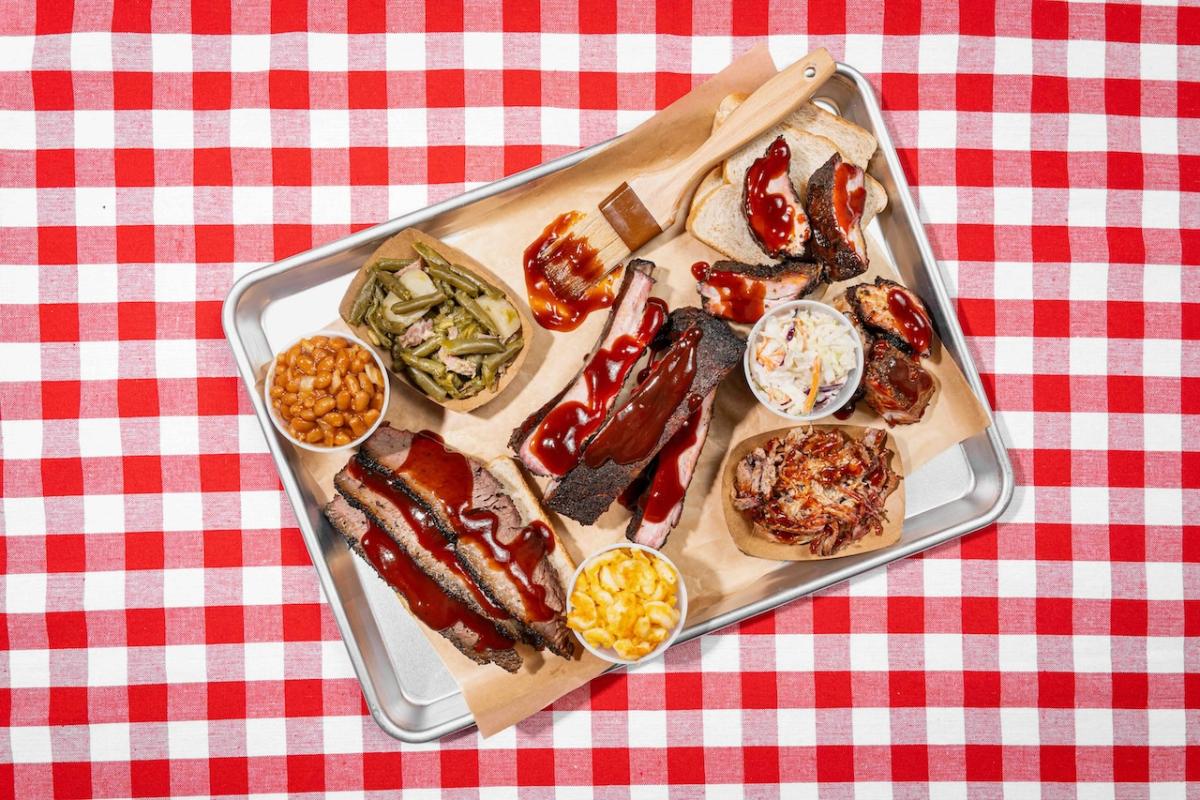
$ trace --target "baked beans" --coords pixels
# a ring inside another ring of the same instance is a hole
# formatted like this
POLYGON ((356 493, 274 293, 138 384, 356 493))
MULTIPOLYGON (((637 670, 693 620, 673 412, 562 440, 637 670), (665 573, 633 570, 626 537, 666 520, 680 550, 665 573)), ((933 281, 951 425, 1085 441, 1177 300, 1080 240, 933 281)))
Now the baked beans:
POLYGON ((385 378, 370 352, 362 346, 343 337, 318 335, 300 341, 276 357, 273 381, 269 391, 272 406, 295 441, 318 446, 334 447, 346 445, 360 437, 376 422, 383 410, 385 378))

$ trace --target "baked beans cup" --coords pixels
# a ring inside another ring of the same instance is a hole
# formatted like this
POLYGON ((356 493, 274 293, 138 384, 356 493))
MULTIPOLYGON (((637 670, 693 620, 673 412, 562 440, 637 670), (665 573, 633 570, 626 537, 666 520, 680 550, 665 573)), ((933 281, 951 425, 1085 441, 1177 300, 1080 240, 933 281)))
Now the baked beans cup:
POLYGON ((381 359, 368 344, 354 335, 342 331, 322 330, 298 338, 277 353, 271 361, 263 388, 263 397, 274 425, 281 435, 297 447, 319 453, 342 451, 355 447, 372 434, 383 421, 390 399, 390 380, 381 359))

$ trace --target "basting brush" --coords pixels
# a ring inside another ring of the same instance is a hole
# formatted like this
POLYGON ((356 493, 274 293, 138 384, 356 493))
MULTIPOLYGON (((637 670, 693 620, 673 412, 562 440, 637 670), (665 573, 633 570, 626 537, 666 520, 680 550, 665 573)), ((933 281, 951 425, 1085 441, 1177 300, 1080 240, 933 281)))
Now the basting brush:
POLYGON ((743 101, 705 142, 682 161, 624 182, 599 204, 597 209, 578 216, 564 234, 558 237, 541 257, 551 289, 560 297, 577 299, 630 255, 672 224, 689 189, 715 165, 786 117, 810 98, 836 68, 827 50, 820 48, 775 75, 743 101), (577 268, 579 251, 588 250, 589 269, 582 275, 577 268))

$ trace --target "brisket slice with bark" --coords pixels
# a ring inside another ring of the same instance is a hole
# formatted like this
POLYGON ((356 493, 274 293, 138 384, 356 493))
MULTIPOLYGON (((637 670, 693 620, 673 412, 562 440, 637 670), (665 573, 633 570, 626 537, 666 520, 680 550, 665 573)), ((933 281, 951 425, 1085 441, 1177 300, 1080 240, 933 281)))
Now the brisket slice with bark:
MULTIPOLYGON (((437 632, 452 643, 463 655, 479 664, 493 663, 509 672, 517 672, 522 664, 522 658, 513 648, 491 649, 482 646, 479 633, 460 621, 441 629, 437 632)), ((362 542, 373 522, 363 511, 354 507, 343 495, 336 495, 324 510, 325 515, 336 531, 341 535, 356 554, 377 570, 376 574, 383 578, 363 551, 362 542)), ((431 578, 449 595, 453 596, 449 585, 431 578)), ((405 597, 396 587, 392 587, 400 596, 405 597)), ((470 610, 464 610, 464 616, 471 614, 470 610)))
POLYGON ((661 335, 671 342, 669 349, 655 363, 648 376, 609 417, 585 449, 580 460, 546 496, 546 506, 584 524, 592 524, 649 463, 665 444, 683 425, 704 399, 742 358, 746 343, 726 323, 693 306, 673 311, 661 335), (639 424, 635 409, 652 406, 651 388, 687 356, 690 347, 694 366, 689 384, 669 408, 659 408, 661 426, 649 431, 639 424), (650 442, 633 457, 616 460, 603 454, 624 440, 650 442))
POLYGON ((820 265, 810 261, 788 259, 776 264, 749 264, 726 260, 715 262, 698 282, 697 287, 704 310, 713 315, 736 322, 751 324, 774 305, 804 297, 814 291, 823 281, 823 271, 820 265))
POLYGON ((654 263, 641 259, 634 259, 627 264, 620 289, 606 320, 605 326, 588 356, 575 376, 562 390, 524 420, 513 432, 509 441, 509 447, 533 475, 550 476, 554 473, 543 463, 531 446, 533 435, 552 410, 564 403, 587 403, 588 399, 585 371, 601 350, 611 350, 615 342, 622 336, 635 336, 641 324, 648 300, 655 281, 652 275, 654 263))
MULTIPOLYGON (((487 546, 477 539, 460 536, 447 516, 442 500, 433 488, 425 484, 405 466, 414 437, 422 435, 384 425, 362 444, 358 456, 362 463, 377 474, 387 478, 395 489, 403 491, 432 514, 437 527, 454 546, 461 565, 494 604, 500 607, 523 626, 536 646, 544 646, 566 659, 575 655, 575 641, 565 623, 566 585, 574 568, 561 546, 554 546, 533 566, 531 580, 545 592, 545 604, 556 614, 548 620, 536 620, 527 609, 521 589, 511 575, 497 564, 487 546)), ((489 512, 497 518, 496 539, 505 546, 522 535, 526 524, 508 488, 478 461, 459 453, 470 467, 471 493, 468 512, 489 512)))
POLYGON ((834 153, 825 164, 813 173, 808 183, 807 210, 812 228, 811 250, 814 256, 823 265, 830 280, 836 282, 856 277, 867 270, 868 258, 861 223, 866 198, 865 179, 862 169, 849 162, 843 162, 839 154, 834 153))
POLYGON ((681 518, 686 492, 694 475, 695 468, 707 437, 711 421, 716 392, 714 388, 704 399, 699 409, 695 411, 686 424, 667 443, 647 470, 645 484, 633 509, 626 531, 627 540, 657 549, 661 548, 681 518), (647 516, 648 507, 647 503, 661 492, 673 492, 679 489, 683 491, 665 514, 653 514, 654 520, 647 516), (667 470, 673 470, 674 474, 667 474, 667 470))

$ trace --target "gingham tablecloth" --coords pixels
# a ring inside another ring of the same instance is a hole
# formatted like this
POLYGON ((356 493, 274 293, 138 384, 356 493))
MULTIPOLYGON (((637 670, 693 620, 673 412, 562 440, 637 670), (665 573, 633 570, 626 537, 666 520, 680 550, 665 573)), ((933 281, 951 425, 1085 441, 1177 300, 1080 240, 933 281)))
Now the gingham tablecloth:
POLYGON ((460 4, 193 2, 17 2, 0 9, 0 427, 2 454, 0 796, 46 797, 356 793, 405 787, 415 797, 545 798, 993 796, 1183 797, 1200 777, 1200 532, 1186 524, 1200 514, 1200 181, 1200 9, 1118 4, 869 2, 638 4, 460 4), (365 706, 221 331, 218 312, 232 281, 246 271, 626 130, 764 39, 782 63, 819 44, 868 75, 877 90, 1014 462, 1019 488, 1000 524, 671 652, 664 661, 596 681, 487 743, 470 731, 429 746, 401 746, 377 729, 365 706))

